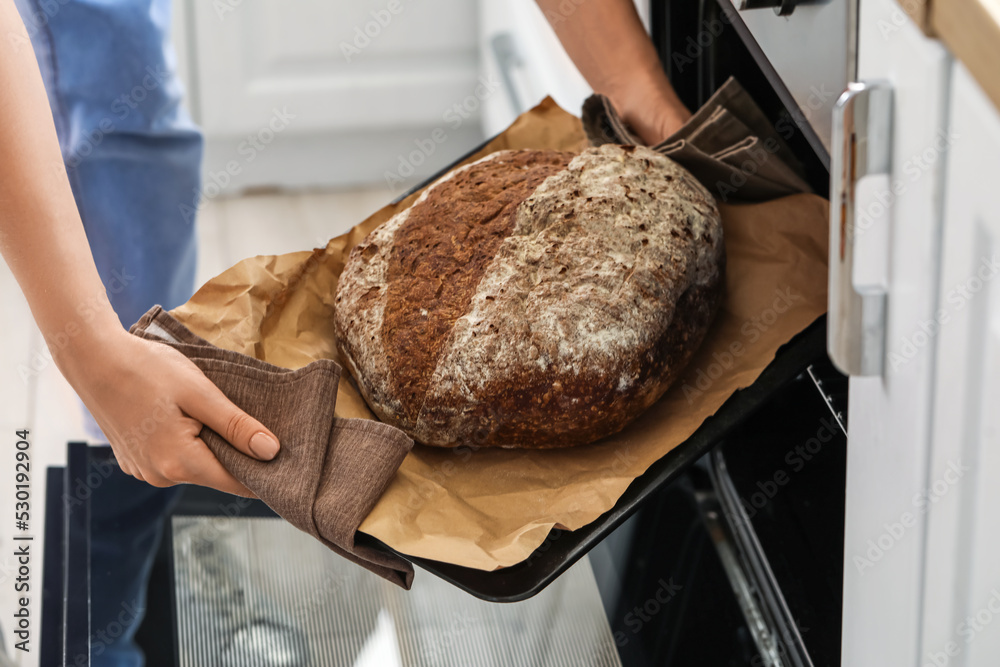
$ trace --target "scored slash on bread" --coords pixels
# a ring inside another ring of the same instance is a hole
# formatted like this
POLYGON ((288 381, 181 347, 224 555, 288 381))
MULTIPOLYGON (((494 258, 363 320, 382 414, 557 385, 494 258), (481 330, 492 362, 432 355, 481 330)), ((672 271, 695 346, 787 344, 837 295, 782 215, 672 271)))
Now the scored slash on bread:
POLYGON ((677 377, 701 343, 723 296, 725 259, 721 220, 712 197, 691 174, 668 158, 643 147, 605 145, 577 154, 539 150, 501 151, 453 171, 427 188, 412 206, 387 221, 353 249, 338 283, 335 318, 341 352, 365 399, 379 418, 405 431, 420 443, 437 446, 547 448, 583 444, 617 432, 657 400, 677 377))

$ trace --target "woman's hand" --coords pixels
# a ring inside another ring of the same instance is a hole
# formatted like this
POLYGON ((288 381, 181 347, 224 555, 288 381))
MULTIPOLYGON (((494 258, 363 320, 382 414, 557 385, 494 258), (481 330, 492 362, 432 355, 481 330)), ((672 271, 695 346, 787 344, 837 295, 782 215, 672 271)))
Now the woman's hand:
POLYGON ((656 145, 677 131, 691 117, 691 113, 683 104, 675 94, 661 69, 647 76, 638 74, 620 80, 618 85, 608 87, 606 93, 624 121, 649 146, 656 145))
POLYGON ((253 493, 226 471, 199 436, 203 425, 208 426, 242 452, 261 460, 270 460, 278 453, 279 443, 270 431, 234 405, 191 361, 169 346, 136 337, 119 328, 101 339, 75 341, 71 355, 62 355, 60 366, 108 438, 120 466, 124 472, 160 488, 180 483, 192 483, 243 496, 253 497, 253 493))
POLYGON ((654 145, 673 134, 691 115, 675 93, 662 67, 655 48, 639 18, 633 0, 602 0, 598 2, 568 3, 563 0, 535 0, 550 23, 568 55, 595 92, 607 95, 624 121, 649 145, 654 145))

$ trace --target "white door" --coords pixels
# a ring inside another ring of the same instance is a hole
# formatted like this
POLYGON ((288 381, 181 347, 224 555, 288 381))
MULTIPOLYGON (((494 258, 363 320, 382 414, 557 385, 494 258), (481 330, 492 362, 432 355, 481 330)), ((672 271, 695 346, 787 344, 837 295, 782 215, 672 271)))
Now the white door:
POLYGON ((911 667, 924 664, 918 659, 927 513, 919 497, 927 488, 935 346, 926 340, 921 327, 935 316, 938 279, 941 197, 946 140, 945 105, 950 58, 940 44, 923 36, 893 0, 860 0, 858 78, 863 81, 888 80, 894 94, 890 136, 876 136, 875 140, 892 140, 890 177, 868 177, 859 184, 854 276, 856 283, 885 288, 884 365, 880 375, 850 377, 847 471, 842 664, 846 667, 911 667))
POLYGON ((479 114, 480 98, 495 93, 479 81, 476 4, 462 0, 366 0, 358 2, 328 2, 320 0, 183 0, 178 10, 187 14, 178 43, 185 46, 193 111, 206 136, 206 182, 226 181, 239 187, 258 185, 298 186, 385 183, 388 174, 395 174, 409 183, 442 167, 480 141, 479 114), (239 173, 222 175, 233 162, 239 173))
POLYGON ((1000 188, 1000 114, 961 64, 954 65, 949 113, 951 145, 947 170, 942 244, 944 256, 940 282, 937 372, 929 482, 931 498, 927 538, 926 586, 923 601, 925 620, 920 664, 957 667, 994 667, 1000 663, 1000 385, 1000 188))

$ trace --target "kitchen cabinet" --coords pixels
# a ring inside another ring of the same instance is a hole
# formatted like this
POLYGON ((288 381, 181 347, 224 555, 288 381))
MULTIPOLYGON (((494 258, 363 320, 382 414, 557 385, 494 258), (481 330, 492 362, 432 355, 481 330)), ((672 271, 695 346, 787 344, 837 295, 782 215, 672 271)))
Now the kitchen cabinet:
POLYGON ((880 374, 850 377, 844 567, 843 666, 923 665, 919 655, 923 589, 926 573, 927 508, 919 499, 928 486, 936 340, 923 338, 921 325, 935 318, 939 280, 942 197, 947 150, 947 113, 948 81, 952 58, 939 42, 925 37, 893 0, 859 0, 858 80, 884 82, 892 91, 892 106, 886 129, 873 129, 868 141, 890 144, 890 173, 865 177, 859 182, 856 206, 854 283, 885 292, 884 363, 880 374))
POLYGON ((963 65, 955 62, 950 81, 948 139, 950 143, 944 187, 943 232, 941 242, 943 260, 938 291, 938 310, 927 340, 937 339, 937 357, 930 466, 926 577, 921 664, 973 667, 994 667, 1000 655, 1000 523, 996 514, 1000 503, 1000 433, 995 412, 1000 404, 1000 205, 997 200, 998 156, 1000 152, 1000 114, 963 65))
POLYGON ((858 79, 887 85, 894 95, 887 131, 869 133, 868 142, 892 141, 889 175, 863 179, 856 209, 854 283, 885 291, 884 360, 881 373, 851 376, 845 546, 843 665, 888 665, 985 667, 995 665, 1000 652, 1000 535, 995 512, 1000 502, 1000 446, 994 411, 1000 403, 1000 288, 993 280, 1000 271, 1000 209, 995 198, 1000 135, 1000 113, 969 73, 939 41, 925 37, 895 2, 860 0, 858 79))
POLYGON ((479 98, 491 94, 479 79, 475 4, 457 0, 422 3, 409 0, 372 0, 331 3, 318 0, 178 0, 174 31, 185 69, 191 108, 206 137, 205 181, 223 190, 255 186, 347 186, 371 183, 386 185, 398 191, 453 160, 480 141, 479 98))

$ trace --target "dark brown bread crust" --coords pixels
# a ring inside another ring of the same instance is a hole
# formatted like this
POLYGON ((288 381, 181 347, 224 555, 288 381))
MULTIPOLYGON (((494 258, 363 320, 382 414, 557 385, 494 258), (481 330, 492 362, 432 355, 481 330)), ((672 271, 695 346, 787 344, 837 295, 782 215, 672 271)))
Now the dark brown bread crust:
POLYGON ((406 431, 416 441, 435 446, 554 448, 590 442, 616 432, 655 402, 675 381, 702 342, 723 295, 725 259, 720 216, 710 195, 689 173, 665 157, 644 148, 607 145, 576 156, 536 151, 502 152, 454 172, 428 189, 417 203, 380 226, 353 250, 338 284, 336 323, 342 354, 365 399, 381 419, 406 431))
POLYGON ((416 420, 441 351, 457 319, 467 312, 472 297, 483 275, 501 243, 513 231, 516 209, 547 177, 566 168, 574 154, 554 151, 516 152, 496 160, 476 164, 440 185, 433 198, 414 204, 405 222, 396 232, 393 252, 387 268, 387 291, 382 333, 388 365, 393 369, 389 390, 398 395, 407 418, 416 420))

